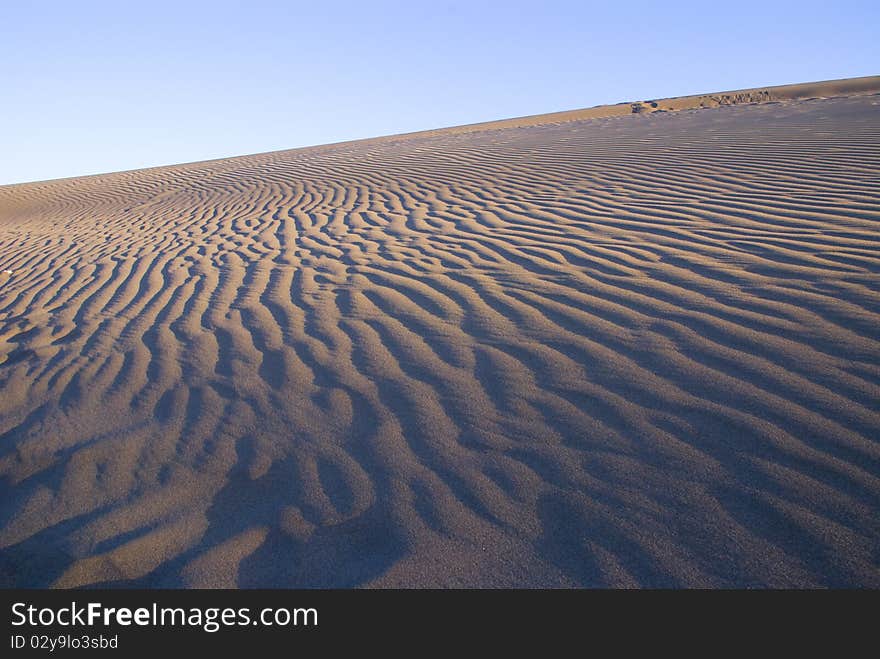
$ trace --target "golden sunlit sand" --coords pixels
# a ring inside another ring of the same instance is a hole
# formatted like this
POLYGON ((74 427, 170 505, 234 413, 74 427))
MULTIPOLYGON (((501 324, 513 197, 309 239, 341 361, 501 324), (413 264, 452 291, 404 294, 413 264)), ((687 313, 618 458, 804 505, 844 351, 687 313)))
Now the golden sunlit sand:
POLYGON ((0 187, 0 584, 10 586, 132 585, 153 587, 558 586, 562 587, 880 586, 880 78, 859 79, 632 103, 383 138, 137 171, 0 187))

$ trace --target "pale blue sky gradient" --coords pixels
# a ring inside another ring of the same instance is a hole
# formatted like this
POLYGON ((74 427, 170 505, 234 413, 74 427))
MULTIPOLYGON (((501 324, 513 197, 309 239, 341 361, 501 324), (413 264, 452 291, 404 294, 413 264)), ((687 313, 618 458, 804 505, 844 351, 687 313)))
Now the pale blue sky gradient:
POLYGON ((21 2, 0 1, 0 184, 103 172, 253 153, 639 99, 876 74, 880 72, 880 13, 875 2, 479 2, 265 2, 261 1, 21 2))

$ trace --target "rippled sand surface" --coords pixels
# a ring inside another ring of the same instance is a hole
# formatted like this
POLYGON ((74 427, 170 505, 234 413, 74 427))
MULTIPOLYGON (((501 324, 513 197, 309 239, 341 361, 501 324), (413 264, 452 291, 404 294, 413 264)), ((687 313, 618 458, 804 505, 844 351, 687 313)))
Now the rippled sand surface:
POLYGON ((68 587, 90 585, 289 587, 324 586, 880 586, 880 96, 865 95, 580 119, 565 116, 356 142, 185 165, 0 188, 0 579, 7 585, 68 587))

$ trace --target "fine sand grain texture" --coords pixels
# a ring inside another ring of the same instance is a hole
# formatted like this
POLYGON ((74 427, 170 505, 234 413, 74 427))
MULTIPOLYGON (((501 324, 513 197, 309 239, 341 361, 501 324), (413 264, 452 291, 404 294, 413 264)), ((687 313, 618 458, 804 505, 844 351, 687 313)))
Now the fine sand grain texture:
POLYGON ((286 587, 421 586, 880 587, 880 100, 878 79, 655 101, 141 171, 0 187, 0 584, 9 586, 286 587))

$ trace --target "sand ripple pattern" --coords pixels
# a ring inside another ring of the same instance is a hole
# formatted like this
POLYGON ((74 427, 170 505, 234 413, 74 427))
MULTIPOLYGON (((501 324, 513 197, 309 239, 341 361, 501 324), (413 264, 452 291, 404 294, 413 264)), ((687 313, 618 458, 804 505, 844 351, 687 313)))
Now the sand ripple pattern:
POLYGON ((104 584, 143 586, 880 586, 880 101, 870 96, 577 121, 374 140, 131 172, 0 188, 0 578, 6 585, 67 587, 104 584))

